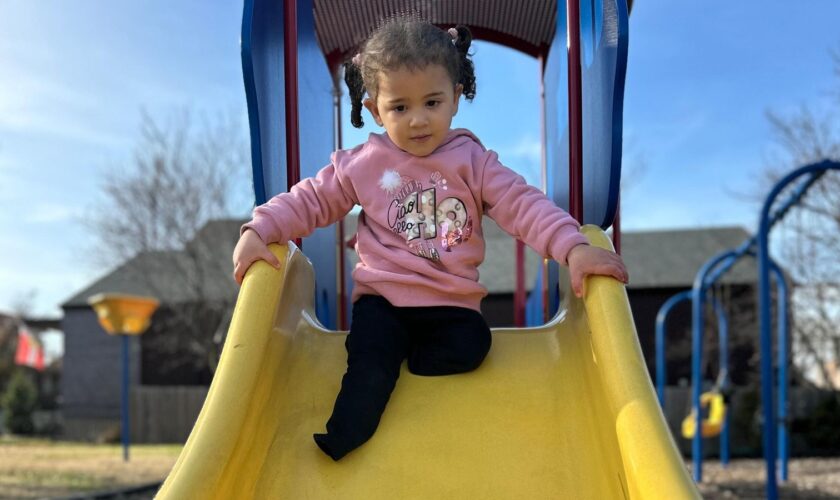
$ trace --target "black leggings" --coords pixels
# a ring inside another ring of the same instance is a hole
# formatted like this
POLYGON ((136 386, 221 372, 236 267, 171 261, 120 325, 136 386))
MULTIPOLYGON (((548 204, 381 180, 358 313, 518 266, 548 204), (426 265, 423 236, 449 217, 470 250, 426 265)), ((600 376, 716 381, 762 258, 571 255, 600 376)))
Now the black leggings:
POLYGON ((480 365, 488 353, 491 343, 490 329, 480 313, 466 308, 447 306, 421 307, 396 307, 381 296, 363 295, 354 304, 351 328, 345 344, 348 354, 348 365, 332 414, 326 426, 328 434, 315 434, 315 440, 321 449, 336 461, 368 440, 374 433, 397 380, 403 360, 407 358, 409 370, 414 374, 428 376, 448 375, 472 371, 480 365))

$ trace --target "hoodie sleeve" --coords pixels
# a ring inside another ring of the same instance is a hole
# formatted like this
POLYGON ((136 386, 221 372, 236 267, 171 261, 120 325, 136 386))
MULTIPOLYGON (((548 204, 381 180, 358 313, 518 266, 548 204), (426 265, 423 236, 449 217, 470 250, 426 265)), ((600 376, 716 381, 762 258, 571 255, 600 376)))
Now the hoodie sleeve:
POLYGON ((253 212, 253 219, 241 227, 240 234, 247 229, 253 229, 265 243, 284 242, 311 234, 316 228, 328 226, 345 216, 357 202, 355 193, 349 185, 349 181, 341 176, 335 155, 332 162, 317 173, 315 177, 304 179, 291 188, 289 192, 276 195, 264 204, 256 207, 253 212))
POLYGON ((512 236, 521 240, 544 257, 549 257, 567 266, 567 255, 574 246, 589 243, 579 231, 580 225, 570 214, 558 207, 541 191, 535 187, 528 185, 524 178, 500 163, 495 152, 488 150, 482 172, 481 195, 485 212, 504 230, 512 236))

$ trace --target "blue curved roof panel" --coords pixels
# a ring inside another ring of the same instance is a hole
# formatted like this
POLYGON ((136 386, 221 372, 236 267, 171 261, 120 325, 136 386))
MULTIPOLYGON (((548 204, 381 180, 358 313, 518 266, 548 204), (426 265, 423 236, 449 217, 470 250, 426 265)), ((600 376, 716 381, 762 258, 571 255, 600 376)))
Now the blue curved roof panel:
MULTIPOLYGON (((628 48, 628 14, 625 0, 582 0, 581 5, 581 69, 583 122, 582 126, 583 156, 583 223, 598 225, 605 229, 612 224, 617 210, 621 173, 623 100, 628 48)), ((566 45, 566 11, 560 11, 555 38, 545 66, 544 82, 546 93, 546 141, 548 193, 559 206, 569 209, 569 152, 567 60, 566 51, 560 49, 566 45)))

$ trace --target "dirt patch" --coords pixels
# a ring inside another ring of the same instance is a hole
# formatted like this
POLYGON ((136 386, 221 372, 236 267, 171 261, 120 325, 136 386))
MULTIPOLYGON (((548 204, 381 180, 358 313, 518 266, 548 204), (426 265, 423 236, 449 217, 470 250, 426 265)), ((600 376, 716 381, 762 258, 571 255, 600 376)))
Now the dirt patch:
POLYGON ((57 443, 35 440, 2 439, 0 443, 0 499, 20 499, 67 496, 77 493, 112 489, 150 483, 164 479, 174 464, 181 446, 159 446, 135 445, 131 447, 130 462, 123 462, 122 447, 115 445, 96 445, 77 443, 57 443))
MULTIPOLYGON (((723 468, 719 462, 713 461, 704 462, 703 473, 703 481, 698 487, 706 500, 727 499, 766 499, 765 462, 759 459, 732 460, 727 468, 723 468)), ((779 483, 779 496, 783 499, 840 499, 840 458, 807 458, 790 460, 789 465, 789 481, 779 483)))

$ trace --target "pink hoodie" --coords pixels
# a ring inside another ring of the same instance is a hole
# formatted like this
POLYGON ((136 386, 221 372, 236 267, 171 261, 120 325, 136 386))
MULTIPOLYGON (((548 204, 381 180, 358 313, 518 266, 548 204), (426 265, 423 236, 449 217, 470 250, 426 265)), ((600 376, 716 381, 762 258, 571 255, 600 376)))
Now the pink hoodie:
POLYGON ((371 134, 367 142, 352 149, 334 152, 331 162, 312 178, 302 180, 287 193, 279 194, 254 210, 253 220, 242 227, 255 230, 265 243, 282 242, 309 235, 315 228, 329 225, 344 217, 357 203, 364 209, 359 217, 356 250, 360 259, 353 273, 354 284, 352 301, 364 294, 380 295, 396 306, 425 306, 450 305, 480 310, 480 301, 488 292, 478 281, 478 267, 486 256, 480 218, 486 213, 506 232, 523 241, 544 257, 550 257, 564 264, 572 247, 588 242, 579 232, 579 224, 536 188, 527 184, 523 178, 500 163, 495 152, 486 150, 472 133, 464 129, 454 129, 433 153, 425 157, 416 157, 399 149, 385 134, 371 134))

